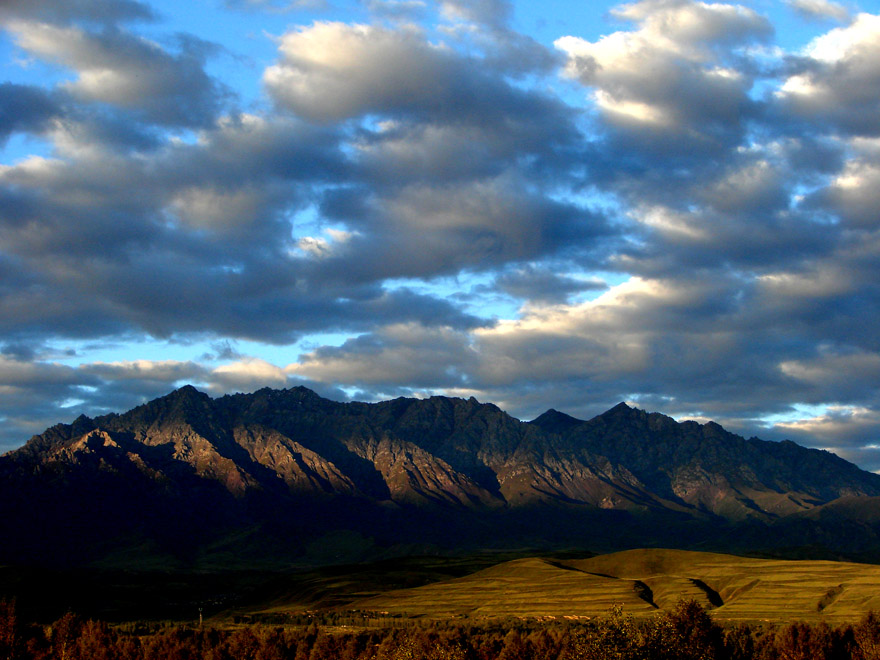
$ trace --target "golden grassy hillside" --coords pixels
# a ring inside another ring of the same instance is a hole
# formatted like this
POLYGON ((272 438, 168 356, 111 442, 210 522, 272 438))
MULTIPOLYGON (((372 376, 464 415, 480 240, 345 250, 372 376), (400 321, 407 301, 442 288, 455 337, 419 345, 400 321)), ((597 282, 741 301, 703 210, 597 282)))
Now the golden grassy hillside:
POLYGON ((841 622, 858 620, 868 610, 880 610, 880 566, 826 561, 760 560, 717 554, 656 549, 633 550, 581 560, 560 561, 532 558, 506 562, 461 578, 443 581, 412 589, 396 590, 353 602, 346 607, 439 618, 460 616, 481 617, 580 617, 606 614, 611 606, 619 603, 625 612, 642 617, 673 606, 681 598, 697 600, 719 620, 740 621, 790 621, 795 620, 841 622))

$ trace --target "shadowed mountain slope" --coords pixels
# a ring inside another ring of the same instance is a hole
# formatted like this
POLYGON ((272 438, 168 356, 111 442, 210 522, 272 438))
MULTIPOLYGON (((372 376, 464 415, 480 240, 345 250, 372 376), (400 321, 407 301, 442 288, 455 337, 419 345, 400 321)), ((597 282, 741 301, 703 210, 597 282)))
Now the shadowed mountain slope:
POLYGON ((620 404, 588 422, 551 410, 530 423, 512 418, 494 405, 456 398, 398 399, 373 404, 329 402, 308 389, 269 390, 212 399, 189 385, 127 412, 56 425, 0 459, 0 534, 11 541, 0 547, 0 561, 18 561, 127 564, 134 557, 173 564, 221 566, 238 562, 342 561, 390 553, 465 549, 574 546, 608 550, 649 544, 738 549, 739 539, 752 539, 754 548, 772 547, 760 534, 770 524, 791 534, 773 547, 821 545, 830 552, 847 552, 846 542, 863 554, 875 551, 877 517, 869 517, 847 541, 822 538, 825 530, 879 506, 880 479, 827 452, 735 436, 714 423, 681 422, 620 404))

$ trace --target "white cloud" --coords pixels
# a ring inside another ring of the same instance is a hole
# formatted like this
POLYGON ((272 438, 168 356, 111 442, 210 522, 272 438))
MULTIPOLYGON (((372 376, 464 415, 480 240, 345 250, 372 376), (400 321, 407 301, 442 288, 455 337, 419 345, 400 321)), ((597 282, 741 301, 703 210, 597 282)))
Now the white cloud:
POLYGON ((212 371, 210 375, 211 384, 210 389, 222 392, 239 391, 249 392, 262 387, 287 387, 287 377, 285 370, 262 359, 250 357, 219 366, 212 371))

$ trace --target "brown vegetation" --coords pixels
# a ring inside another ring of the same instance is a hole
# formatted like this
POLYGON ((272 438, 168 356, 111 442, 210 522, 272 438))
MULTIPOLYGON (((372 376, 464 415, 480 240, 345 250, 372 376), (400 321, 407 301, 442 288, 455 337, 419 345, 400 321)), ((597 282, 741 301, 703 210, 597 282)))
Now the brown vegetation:
POLYGON ((514 620, 471 626, 435 622, 426 628, 411 620, 406 628, 327 629, 312 625, 295 627, 250 626, 228 629, 210 627, 132 623, 114 627, 69 613, 47 626, 22 623, 13 602, 0 601, 0 658, 6 660, 477 660, 880 660, 880 619, 871 613, 856 624, 833 628, 825 624, 792 623, 784 626, 749 627, 743 624, 721 628, 696 601, 681 601, 672 611, 644 620, 636 620, 614 607, 608 616, 585 623, 559 622, 543 623, 514 620))

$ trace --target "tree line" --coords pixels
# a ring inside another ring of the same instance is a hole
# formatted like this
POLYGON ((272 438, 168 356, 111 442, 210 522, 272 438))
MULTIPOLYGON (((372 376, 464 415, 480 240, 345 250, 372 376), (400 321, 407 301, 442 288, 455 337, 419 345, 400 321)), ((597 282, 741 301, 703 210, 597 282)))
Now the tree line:
POLYGON ((472 625, 439 622, 428 628, 331 629, 314 624, 297 627, 251 625, 229 629, 206 626, 128 624, 115 626, 68 613, 47 626, 20 621, 14 602, 0 600, 0 660, 880 660, 880 617, 870 613, 857 623, 835 627, 800 622, 777 626, 719 625, 695 601, 682 601, 673 610, 649 619, 636 620, 614 607, 607 616, 582 623, 544 623, 513 620, 472 625))

